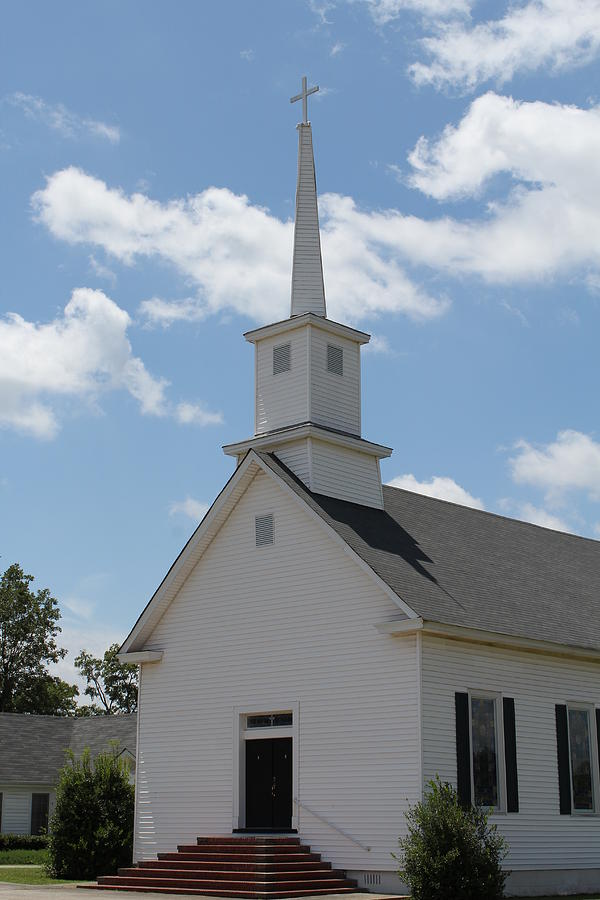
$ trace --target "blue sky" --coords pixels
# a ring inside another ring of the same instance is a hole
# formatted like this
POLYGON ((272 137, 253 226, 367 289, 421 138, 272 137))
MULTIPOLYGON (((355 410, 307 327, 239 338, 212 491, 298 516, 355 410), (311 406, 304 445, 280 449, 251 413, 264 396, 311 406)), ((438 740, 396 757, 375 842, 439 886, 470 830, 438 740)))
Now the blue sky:
POLYGON ((232 472, 220 445, 251 435, 253 353, 241 332, 288 314, 299 105, 289 106, 304 73, 322 88, 311 103, 329 315, 374 334, 363 361, 363 435, 396 448, 382 470, 386 481, 590 537, 600 537, 600 434, 598 430, 598 335, 600 331, 600 0, 522 0, 513 4, 465 0, 276 0, 123 4, 107 2, 5 4, 1 13, 0 155, 2 276, 0 313, 0 552, 5 565, 17 560, 61 601, 65 646, 97 650, 123 638, 204 511, 232 472))

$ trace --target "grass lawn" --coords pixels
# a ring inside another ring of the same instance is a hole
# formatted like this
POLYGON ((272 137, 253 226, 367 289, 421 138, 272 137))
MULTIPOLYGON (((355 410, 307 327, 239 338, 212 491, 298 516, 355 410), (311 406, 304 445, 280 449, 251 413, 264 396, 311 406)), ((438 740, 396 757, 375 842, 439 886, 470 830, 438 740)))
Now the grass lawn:
POLYGON ((9 849, 7 850, 0 850, 0 865, 8 865, 33 864, 42 865, 46 862, 48 851, 45 849, 9 849))
POLYGON ((48 876, 42 866, 29 868, 6 868, 0 869, 0 883, 4 882, 13 883, 38 885, 68 883, 66 879, 55 879, 48 876))

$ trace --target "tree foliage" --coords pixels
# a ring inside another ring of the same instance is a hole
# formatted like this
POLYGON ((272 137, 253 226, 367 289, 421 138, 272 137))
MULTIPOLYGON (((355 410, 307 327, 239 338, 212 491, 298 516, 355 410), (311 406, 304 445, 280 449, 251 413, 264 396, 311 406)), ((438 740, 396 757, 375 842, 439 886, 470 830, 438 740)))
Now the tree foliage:
POLYGON ((65 714, 74 712, 77 688, 50 674, 47 669, 48 664, 57 662, 65 656, 67 651, 58 647, 57 638, 61 630, 58 624, 60 615, 57 601, 47 588, 35 591, 30 587, 34 577, 24 573, 23 569, 16 563, 8 567, 0 578, 0 712, 22 712, 56 714, 65 714))
POLYGON ((497 831, 497 826, 488 824, 489 812, 476 806, 462 807, 454 787, 437 779, 430 781, 423 800, 410 808, 407 814, 408 835, 399 841, 400 855, 395 858, 400 862, 399 875, 410 887, 412 900, 499 900, 504 896, 504 884, 508 873, 502 870, 501 864, 508 850, 505 840, 497 831))
POLYGON ((112 644, 105 652, 102 658, 97 658, 83 649, 75 660, 75 664, 87 681, 87 686, 84 693, 92 699, 92 703, 79 709, 78 715, 101 715, 135 713, 137 709, 137 690, 138 674, 136 665, 119 663, 118 656, 119 644, 112 644))
POLYGON ((61 772, 56 793, 56 804, 49 828, 49 870, 56 878, 73 879, 95 879, 98 875, 115 874, 118 868, 130 864, 132 859, 134 808, 134 788, 129 782, 129 766, 115 744, 111 750, 99 754, 92 763, 89 750, 85 750, 79 760, 69 751, 66 765, 61 772))

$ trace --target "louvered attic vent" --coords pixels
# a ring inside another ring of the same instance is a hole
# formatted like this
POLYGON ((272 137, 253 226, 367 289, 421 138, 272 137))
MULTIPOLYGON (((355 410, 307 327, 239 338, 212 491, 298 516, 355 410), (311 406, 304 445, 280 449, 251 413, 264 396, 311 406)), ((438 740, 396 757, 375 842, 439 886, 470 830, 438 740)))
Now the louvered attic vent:
POLYGON ((256 546, 258 547, 273 544, 274 540, 274 520, 272 514, 261 516, 256 516, 255 520, 256 540, 256 546))
POLYGON ((327 347, 327 369, 328 371, 338 375, 343 376, 343 348, 334 345, 328 344, 327 347))
POLYGON ((273 374, 275 375, 290 370, 291 366, 291 345, 289 343, 273 347, 273 374))

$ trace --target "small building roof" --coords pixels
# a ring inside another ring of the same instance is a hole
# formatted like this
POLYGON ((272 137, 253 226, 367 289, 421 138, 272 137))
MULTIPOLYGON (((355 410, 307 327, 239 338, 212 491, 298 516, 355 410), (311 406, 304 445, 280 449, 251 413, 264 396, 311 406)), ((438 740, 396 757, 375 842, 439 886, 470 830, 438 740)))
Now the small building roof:
POLYGON ((260 458, 317 512, 369 566, 416 614, 429 621, 478 629, 600 651, 600 542, 388 486, 383 486, 384 510, 376 509, 313 493, 273 454, 259 453, 260 458))
POLYGON ((0 784, 56 784, 60 769, 65 765, 65 750, 70 749, 79 757, 84 748, 88 747, 93 758, 109 747, 110 741, 116 740, 122 750, 127 750, 135 759, 137 714, 77 718, 9 713, 0 713, 0 784))

